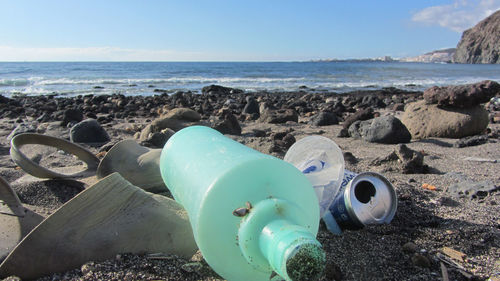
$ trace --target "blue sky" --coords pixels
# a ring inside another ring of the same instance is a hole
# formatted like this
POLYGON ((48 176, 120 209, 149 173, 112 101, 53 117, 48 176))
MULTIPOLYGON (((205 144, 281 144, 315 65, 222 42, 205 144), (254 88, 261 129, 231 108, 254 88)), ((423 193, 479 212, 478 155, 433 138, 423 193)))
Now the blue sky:
POLYGON ((176 1, 164 0, 135 1, 119 0, 43 0, 0 0, 0 61, 285 61, 336 58, 361 58, 387 56, 401 57, 418 55, 432 50, 456 46, 463 31, 500 8, 500 0, 420 0, 416 1, 396 0, 352 0, 314 0, 306 1, 284 0, 253 0, 249 1, 225 0, 180 0, 176 1))

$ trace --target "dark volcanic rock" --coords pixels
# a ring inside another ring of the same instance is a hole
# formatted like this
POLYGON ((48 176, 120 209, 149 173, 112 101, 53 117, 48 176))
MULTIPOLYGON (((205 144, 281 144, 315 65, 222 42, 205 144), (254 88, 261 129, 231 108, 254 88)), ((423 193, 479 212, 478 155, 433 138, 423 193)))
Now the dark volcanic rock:
POLYGON ((249 96, 247 97, 246 98, 246 102, 247 102, 243 110, 243 113, 250 114, 259 114, 259 105, 253 97, 249 96))
POLYGON ((500 64, 500 10, 480 22, 472 28, 463 32, 462 37, 457 46, 453 61, 457 63, 493 63, 500 64))
POLYGON ((298 114, 295 110, 291 109, 282 109, 278 110, 266 109, 261 115, 259 120, 262 122, 268 122, 266 123, 276 124, 285 123, 288 121, 298 122, 298 114))
POLYGON ((460 148, 479 145, 484 144, 488 141, 488 135, 475 135, 477 136, 472 136, 463 138, 458 140, 453 146, 456 147, 460 148))
POLYGON ((72 142, 83 143, 104 143, 109 142, 110 138, 106 131, 105 131, 95 119, 87 119, 80 122, 73 126, 70 130, 70 139, 72 142))
POLYGON ((428 104, 436 104, 440 107, 449 107, 468 108, 479 104, 488 102, 493 97, 500 92, 500 84, 496 82, 487 80, 472 84, 453 86, 446 86, 442 87, 436 86, 430 88, 424 91, 423 97, 428 104))
POLYGON ((393 116, 383 116, 372 119, 374 120, 357 121, 349 127, 349 134, 353 137, 362 139, 369 142, 389 144, 408 143, 411 139, 411 134, 403 123, 398 119, 393 116))
POLYGON ((229 113, 225 113, 222 121, 219 122, 214 125, 213 128, 223 134, 240 135, 241 135, 241 130, 242 130, 237 119, 233 114, 229 113))
POLYGON ((61 123, 61 126, 65 126, 69 123, 74 122, 72 123, 77 123, 83 120, 83 116, 84 118, 82 111, 78 109, 69 109, 65 110, 63 115, 63 119, 61 123))
POLYGON ((223 94, 227 95, 228 94, 236 94, 243 93, 243 91, 239 89, 236 89, 222 86, 218 85, 209 85, 211 86, 206 86, 202 88, 202 93, 205 94, 223 94))
POLYGON ((361 121, 364 120, 372 119, 374 117, 373 110, 373 109, 369 107, 367 108, 358 110, 353 114, 346 118, 343 124, 343 127, 347 129, 356 121, 361 120, 361 121))
POLYGON ((311 119, 310 124, 316 126, 320 126, 335 125, 339 123, 339 121, 336 115, 332 113, 328 112, 320 112, 311 119))

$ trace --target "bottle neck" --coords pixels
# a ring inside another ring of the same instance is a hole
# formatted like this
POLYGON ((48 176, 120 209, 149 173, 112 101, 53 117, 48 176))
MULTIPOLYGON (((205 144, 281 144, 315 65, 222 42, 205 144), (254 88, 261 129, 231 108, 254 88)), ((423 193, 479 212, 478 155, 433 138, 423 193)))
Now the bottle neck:
POLYGON ((292 224, 285 220, 274 220, 264 227, 259 238, 259 244, 261 252, 267 259, 274 271, 287 280, 316 280, 320 278, 324 268, 325 258, 321 245, 309 231, 303 227, 292 224))
POLYGON ((325 264, 325 255, 319 242, 315 238, 317 229, 311 230, 310 218, 305 215, 303 210, 295 204, 281 199, 272 198, 258 202, 250 211, 248 215, 242 220, 238 234, 238 239, 241 252, 248 262, 258 269, 264 272, 275 272, 285 279, 294 281, 303 280, 312 281, 320 278, 325 264))

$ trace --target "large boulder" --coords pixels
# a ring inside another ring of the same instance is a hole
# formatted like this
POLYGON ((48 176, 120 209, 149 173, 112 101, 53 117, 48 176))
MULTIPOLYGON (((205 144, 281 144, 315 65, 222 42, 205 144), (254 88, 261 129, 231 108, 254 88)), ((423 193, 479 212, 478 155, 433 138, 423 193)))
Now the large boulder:
POLYGON ((402 122, 394 116, 381 116, 383 117, 378 117, 371 120, 359 121, 354 122, 349 128, 349 134, 355 138, 360 138, 368 142, 388 144, 408 143, 411 139, 411 134, 402 122))
POLYGON ((453 86, 446 86, 442 87, 436 86, 429 88, 423 92, 423 96, 426 102, 430 104, 436 104, 441 107, 458 107, 462 108, 469 107, 488 102, 493 97, 500 92, 500 84, 496 82, 487 80, 472 84, 453 86))
POLYGON ((482 107, 478 105, 470 108, 440 108, 435 104, 428 104, 424 100, 408 104, 401 119, 410 132, 413 139, 420 139, 433 137, 454 138, 460 138, 478 134, 484 131, 489 123, 488 116, 488 112, 482 107))
POLYGON ((464 31, 461 39, 457 46, 453 61, 457 63, 485 63, 500 64, 500 10, 499 10, 480 22, 472 28, 464 31))

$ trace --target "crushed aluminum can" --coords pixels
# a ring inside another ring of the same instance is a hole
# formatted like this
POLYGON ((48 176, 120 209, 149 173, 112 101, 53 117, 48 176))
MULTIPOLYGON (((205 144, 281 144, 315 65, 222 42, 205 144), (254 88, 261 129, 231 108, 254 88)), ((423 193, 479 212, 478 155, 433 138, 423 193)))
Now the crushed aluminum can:
POLYGON ((397 197, 394 189, 391 183, 384 177, 378 173, 368 172, 358 174, 344 169, 344 177, 337 196, 332 204, 329 208, 328 216, 324 216, 324 221, 326 217, 333 217, 338 225, 342 229, 360 229, 367 225, 390 223, 396 213, 397 205, 397 197))

